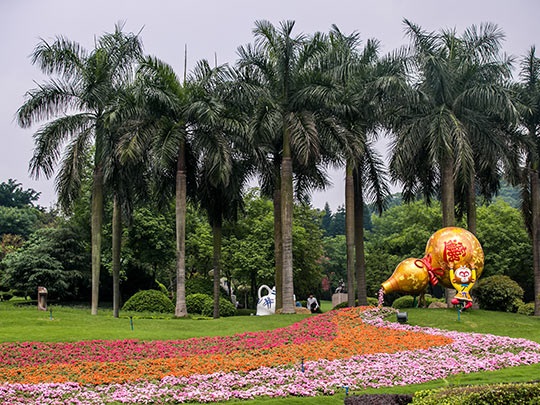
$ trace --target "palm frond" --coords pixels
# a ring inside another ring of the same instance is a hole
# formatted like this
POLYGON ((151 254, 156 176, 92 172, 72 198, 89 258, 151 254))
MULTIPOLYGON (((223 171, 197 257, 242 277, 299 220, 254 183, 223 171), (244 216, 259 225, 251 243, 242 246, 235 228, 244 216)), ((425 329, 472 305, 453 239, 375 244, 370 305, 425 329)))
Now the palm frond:
POLYGON ((78 114, 59 118, 50 122, 37 131, 34 135, 35 146, 34 153, 30 162, 30 171, 31 175, 38 179, 42 173, 47 179, 53 175, 55 167, 61 155, 64 143, 74 136, 81 137, 81 142, 86 144, 88 136, 93 135, 94 125, 94 117, 89 114, 78 114))

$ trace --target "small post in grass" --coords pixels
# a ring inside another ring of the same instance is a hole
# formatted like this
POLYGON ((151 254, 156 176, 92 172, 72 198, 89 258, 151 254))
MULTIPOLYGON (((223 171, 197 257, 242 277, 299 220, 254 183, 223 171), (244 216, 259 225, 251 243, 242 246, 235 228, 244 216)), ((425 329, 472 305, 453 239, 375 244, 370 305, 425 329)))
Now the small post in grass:
POLYGON ((130 315, 130 324, 131 330, 134 330, 133 319, 132 315, 131 317, 130 315))
POLYGON ((50 320, 54 320, 53 319, 52 311, 53 313, 52 309, 51 307, 49 313, 50 311, 50 320))

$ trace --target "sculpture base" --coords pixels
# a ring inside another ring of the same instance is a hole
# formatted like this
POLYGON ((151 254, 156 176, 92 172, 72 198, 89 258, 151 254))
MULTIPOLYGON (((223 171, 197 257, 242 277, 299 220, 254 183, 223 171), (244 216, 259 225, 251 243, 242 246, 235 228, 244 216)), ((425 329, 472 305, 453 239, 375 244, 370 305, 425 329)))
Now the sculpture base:
POLYGON ((344 293, 336 293, 332 295, 332 306, 333 308, 337 306, 339 304, 343 302, 347 302, 348 300, 348 294, 344 293))

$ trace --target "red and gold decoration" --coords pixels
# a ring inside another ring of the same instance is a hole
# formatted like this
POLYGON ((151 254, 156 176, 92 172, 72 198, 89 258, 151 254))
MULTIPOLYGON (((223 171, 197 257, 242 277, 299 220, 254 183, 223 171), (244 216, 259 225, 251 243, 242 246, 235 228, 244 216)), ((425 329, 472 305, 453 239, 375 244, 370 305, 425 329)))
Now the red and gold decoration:
POLYGON ((399 292, 410 294, 418 294, 425 290, 430 282, 433 286, 439 283, 448 288, 455 288, 457 292, 452 303, 456 305, 463 302, 465 310, 472 305, 472 299, 469 293, 475 282, 482 274, 484 263, 484 256, 482 248, 478 240, 471 232, 459 227, 447 227, 439 230, 432 235, 426 245, 425 253, 423 259, 409 258, 399 263, 391 277, 386 281, 382 283, 382 289, 384 293, 399 292))

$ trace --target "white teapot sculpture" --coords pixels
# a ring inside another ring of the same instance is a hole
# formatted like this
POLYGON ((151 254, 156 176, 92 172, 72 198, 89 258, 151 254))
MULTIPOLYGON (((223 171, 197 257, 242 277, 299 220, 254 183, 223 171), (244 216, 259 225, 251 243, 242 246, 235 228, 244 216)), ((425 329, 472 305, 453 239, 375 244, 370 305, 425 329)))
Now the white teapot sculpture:
MULTIPOLYGON (((271 315, 275 314, 276 306, 276 290, 275 286, 271 289, 266 285, 260 285, 258 292, 258 297, 257 310, 256 315, 271 315), (262 291, 266 289, 268 291, 268 295, 262 296, 262 291)), ((293 295, 293 301, 296 302, 296 297, 297 296, 293 295)))
POLYGON ((261 285, 258 291, 258 297, 257 310, 256 315, 271 315, 275 314, 276 306, 276 290, 274 286, 271 290, 268 285, 261 285), (261 294, 264 289, 268 290, 268 295, 262 296, 261 294))

